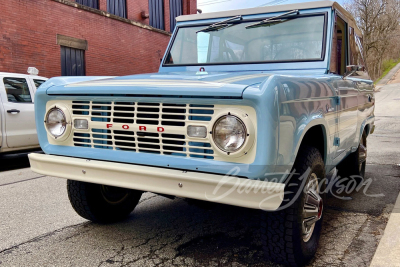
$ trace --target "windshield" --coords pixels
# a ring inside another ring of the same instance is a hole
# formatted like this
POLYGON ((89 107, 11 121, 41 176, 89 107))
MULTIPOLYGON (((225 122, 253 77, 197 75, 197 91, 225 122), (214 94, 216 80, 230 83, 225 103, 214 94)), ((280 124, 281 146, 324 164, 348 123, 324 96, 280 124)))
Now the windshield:
POLYGON ((247 22, 237 23, 223 29, 207 32, 199 31, 204 29, 204 25, 179 28, 173 43, 164 63, 164 65, 195 65, 244 63, 290 61, 321 60, 323 56, 324 23, 325 19, 324 15, 315 15, 312 16, 284 19, 278 23, 270 23, 257 27, 251 28, 246 28, 246 26, 253 25, 255 21, 247 22))

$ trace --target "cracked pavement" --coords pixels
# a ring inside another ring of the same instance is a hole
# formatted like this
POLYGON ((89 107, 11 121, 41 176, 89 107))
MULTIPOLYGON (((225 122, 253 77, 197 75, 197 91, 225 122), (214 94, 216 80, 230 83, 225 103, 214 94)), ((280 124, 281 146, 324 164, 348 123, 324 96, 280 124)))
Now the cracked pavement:
MULTIPOLYGON (((128 219, 116 224, 102 225, 89 222, 79 217, 71 208, 67 197, 66 180, 38 175, 27 169, 26 157, 1 160, 0 183, 0 266, 193 266, 277 266, 264 260, 258 230, 259 226, 258 211, 216 204, 200 207, 182 199, 170 199, 150 193, 145 193, 137 207, 128 219)), ((364 195, 363 190, 349 195, 351 200, 340 200, 332 196, 328 198, 325 214, 323 232, 316 257, 308 266, 368 266, 375 252, 400 189, 400 163, 398 135, 400 128, 400 112, 398 106, 400 99, 400 84, 390 84, 382 88, 381 92, 377 93, 376 132, 368 138, 368 153, 367 178, 372 178, 373 182, 367 191, 369 195, 383 193, 385 197, 372 197, 364 195)))

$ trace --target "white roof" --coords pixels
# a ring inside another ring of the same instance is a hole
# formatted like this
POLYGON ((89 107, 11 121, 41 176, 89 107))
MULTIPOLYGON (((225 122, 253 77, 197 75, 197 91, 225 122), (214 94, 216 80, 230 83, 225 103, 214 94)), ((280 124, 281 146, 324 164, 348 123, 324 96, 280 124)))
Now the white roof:
POLYGON ((283 11, 288 11, 297 9, 302 10, 307 9, 311 9, 327 7, 331 7, 338 10, 345 18, 351 27, 354 28, 357 34, 361 36, 361 32, 356 25, 355 21, 351 14, 347 11, 339 4, 337 2, 329 1, 316 1, 312 2, 307 2, 291 4, 283 5, 269 6, 235 10, 216 12, 180 16, 176 18, 177 22, 200 20, 217 18, 234 17, 232 16, 258 14, 271 13, 283 11))

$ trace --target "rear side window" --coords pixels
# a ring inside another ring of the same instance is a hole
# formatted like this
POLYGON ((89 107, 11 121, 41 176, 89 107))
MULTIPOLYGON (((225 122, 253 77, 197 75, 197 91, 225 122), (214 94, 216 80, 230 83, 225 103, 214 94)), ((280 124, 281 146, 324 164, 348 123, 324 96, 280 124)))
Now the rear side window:
POLYGON ((45 80, 41 80, 35 79, 33 80, 36 87, 36 89, 45 82, 45 80))
POLYGON ((12 78, 4 77, 3 80, 8 100, 8 102, 27 103, 32 103, 32 100, 27 81, 25 78, 12 78))

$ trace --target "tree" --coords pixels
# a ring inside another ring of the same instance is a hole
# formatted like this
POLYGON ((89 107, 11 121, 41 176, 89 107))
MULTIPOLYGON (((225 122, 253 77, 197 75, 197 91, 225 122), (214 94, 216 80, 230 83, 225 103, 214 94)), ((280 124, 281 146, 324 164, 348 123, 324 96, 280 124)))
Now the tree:
POLYGON ((371 78, 376 79, 382 75, 382 64, 384 60, 393 59, 397 60, 400 56, 399 44, 400 34, 399 36, 400 25, 400 0, 350 0, 343 5, 354 17, 358 26, 363 33, 363 44, 366 62, 371 78))

